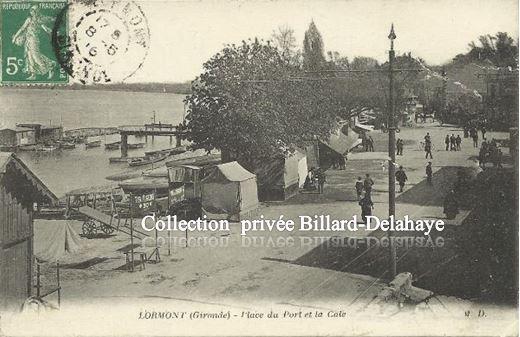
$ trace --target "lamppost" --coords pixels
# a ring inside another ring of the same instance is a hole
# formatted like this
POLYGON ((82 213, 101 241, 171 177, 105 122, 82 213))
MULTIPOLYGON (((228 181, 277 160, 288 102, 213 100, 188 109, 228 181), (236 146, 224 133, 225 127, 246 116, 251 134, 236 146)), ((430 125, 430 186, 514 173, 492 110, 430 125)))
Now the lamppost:
MULTIPOLYGON (((390 40, 389 63, 389 93, 388 116, 388 126, 389 142, 388 149, 389 161, 388 166, 389 198, 389 218, 393 216, 395 217, 395 136, 396 128, 395 124, 394 97, 394 71, 393 66, 395 54, 394 47, 394 41, 396 37, 393 24, 392 24, 390 33, 388 37, 390 40)), ((390 264, 389 268, 391 276, 391 279, 394 279, 397 273, 396 258, 396 252, 394 243, 392 238, 393 236, 392 230, 388 230, 388 234, 390 251, 390 264)))

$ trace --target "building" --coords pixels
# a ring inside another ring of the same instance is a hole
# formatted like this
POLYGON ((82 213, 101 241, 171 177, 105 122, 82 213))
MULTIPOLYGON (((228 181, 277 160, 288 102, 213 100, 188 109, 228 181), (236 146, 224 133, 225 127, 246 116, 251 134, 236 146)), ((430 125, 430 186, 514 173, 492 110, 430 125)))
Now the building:
POLYGON ((19 146, 32 145, 36 144, 36 132, 34 129, 26 127, 17 127, 13 129, 9 128, 0 130, 0 147, 6 149, 10 149, 15 148, 19 146))
POLYGON ((62 139, 63 135, 63 126, 47 126, 40 124, 17 124, 16 126, 19 128, 25 128, 34 130, 35 134, 35 143, 41 144, 48 142, 53 142, 62 139))
POLYGON ((506 128, 516 126, 518 122, 518 111, 519 107, 518 100, 518 70, 511 70, 507 69, 501 69, 492 73, 479 74, 479 76, 484 78, 484 82, 486 86, 486 90, 483 99, 484 107, 488 121, 496 128, 506 128))
POLYGON ((33 257, 33 212, 36 204, 54 205, 58 202, 57 198, 29 168, 15 155, 11 153, 0 153, 0 310, 17 310, 32 293, 33 257))
POLYGON ((17 146, 17 142, 16 131, 13 129, 5 128, 7 129, 1 129, 0 132, 0 146, 4 149, 8 149, 13 148, 17 146))

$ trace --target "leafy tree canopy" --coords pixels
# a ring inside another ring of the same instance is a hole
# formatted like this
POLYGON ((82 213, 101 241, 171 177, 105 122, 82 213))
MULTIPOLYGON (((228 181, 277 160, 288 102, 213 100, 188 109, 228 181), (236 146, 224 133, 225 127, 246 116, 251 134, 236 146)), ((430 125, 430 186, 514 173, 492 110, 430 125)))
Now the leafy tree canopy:
POLYGON ((489 34, 480 36, 476 42, 474 41, 468 44, 470 49, 468 53, 457 55, 453 60, 455 64, 466 64, 477 61, 481 62, 486 61, 491 62, 494 66, 501 67, 510 67, 514 69, 518 68, 518 45, 516 41, 505 32, 499 32, 494 35, 489 34))
POLYGON ((192 83, 192 94, 187 97, 188 111, 186 128, 189 140, 193 142, 193 147, 209 150, 218 149, 223 150, 223 155, 229 153, 233 159, 244 158, 261 158, 284 154, 295 146, 302 145, 316 136, 327 138, 335 121, 334 98, 329 88, 317 82, 282 80, 290 77, 297 78, 302 71, 290 65, 273 45, 255 39, 254 41, 243 41, 241 45, 228 45, 204 64, 204 72, 192 83))

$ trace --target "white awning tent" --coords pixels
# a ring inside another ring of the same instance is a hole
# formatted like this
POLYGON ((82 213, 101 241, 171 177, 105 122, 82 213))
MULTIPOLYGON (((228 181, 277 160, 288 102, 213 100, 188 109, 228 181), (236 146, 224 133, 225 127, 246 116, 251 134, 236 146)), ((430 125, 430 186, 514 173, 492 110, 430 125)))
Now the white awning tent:
POLYGON ((34 225, 34 254, 40 262, 56 262, 68 254, 76 252, 81 248, 82 240, 78 234, 74 230, 68 221, 51 221, 37 220, 34 225))
POLYGON ((211 173, 207 177, 202 180, 202 206, 203 212, 208 218, 215 219, 226 219, 234 221, 239 221, 241 217, 257 209, 259 204, 258 199, 256 176, 245 169, 235 161, 233 162, 217 165, 211 173))
POLYGON ((327 146, 339 154, 343 155, 349 152, 358 145, 361 141, 359 138, 359 134, 353 130, 349 128, 343 127, 345 128, 339 128, 331 132, 328 142, 324 142, 327 146))
POLYGON ((285 158, 283 170, 283 181, 282 183, 284 188, 287 188, 298 183, 298 187, 302 187, 305 181, 308 171, 307 158, 303 151, 297 150, 292 153, 287 155, 285 158))

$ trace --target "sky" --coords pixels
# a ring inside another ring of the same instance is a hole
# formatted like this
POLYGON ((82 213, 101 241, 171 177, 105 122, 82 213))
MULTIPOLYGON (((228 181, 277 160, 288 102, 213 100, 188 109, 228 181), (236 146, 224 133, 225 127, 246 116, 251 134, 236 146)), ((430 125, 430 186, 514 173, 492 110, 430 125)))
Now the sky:
POLYGON ((223 48, 225 44, 238 43, 245 39, 257 37, 268 40, 278 26, 289 26, 294 30, 298 45, 301 47, 305 31, 312 19, 322 35, 326 51, 335 51, 351 59, 356 56, 368 56, 382 61, 386 59, 389 46, 388 35, 391 23, 394 23, 397 36, 395 47, 397 53, 409 52, 424 59, 428 64, 437 65, 449 61, 457 54, 467 52, 469 43, 484 34, 492 34, 503 30, 518 40, 518 6, 516 0, 296 0, 232 0, 186 0, 182 1, 168 0, 149 0, 138 2, 147 18, 151 37, 149 53, 142 68, 126 82, 179 82, 192 80, 203 71, 203 63, 223 48))

